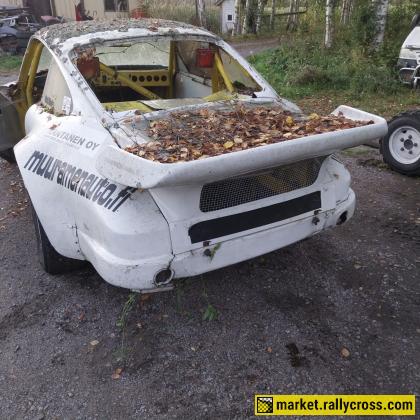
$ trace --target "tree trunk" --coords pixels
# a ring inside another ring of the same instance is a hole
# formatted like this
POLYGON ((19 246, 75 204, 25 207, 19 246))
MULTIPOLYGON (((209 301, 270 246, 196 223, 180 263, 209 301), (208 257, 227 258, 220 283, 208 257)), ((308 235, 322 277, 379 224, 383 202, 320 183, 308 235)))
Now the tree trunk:
POLYGON ((275 26, 276 8, 276 0, 272 0, 271 7, 270 23, 270 27, 271 31, 273 31, 275 26))
POLYGON ((390 0, 372 0, 375 7, 375 34, 372 41, 372 48, 375 52, 379 50, 383 43, 385 32, 387 16, 390 0))
POLYGON ((240 0, 235 0, 234 9, 234 19, 233 30, 232 35, 240 34, 241 33, 240 14, 241 9, 240 6, 240 0))
POLYGON ((242 32, 243 34, 247 34, 249 31, 249 20, 251 13, 251 5, 252 1, 250 0, 246 0, 245 6, 243 19, 242 32))
POLYGON ((350 22, 351 15, 353 8, 354 4, 354 0, 343 0, 342 3, 341 15, 340 20, 341 24, 346 25, 350 22))
POLYGON ((261 30, 262 21, 266 2, 265 0, 258 0, 257 14, 256 23, 256 33, 259 34, 261 30))
POLYGON ((291 29, 292 19, 292 13, 294 12, 295 0, 290 0, 289 13, 291 14, 288 16, 286 29, 289 30, 291 29))
POLYGON ((287 23, 287 30, 292 31, 296 30, 298 26, 299 20, 299 15, 298 13, 300 9, 300 0, 290 0, 289 15, 287 23))
POLYGON ((325 42, 324 44, 326 48, 331 48, 333 43, 333 24, 334 4, 334 0, 326 0, 326 17, 325 38, 325 42))
POLYGON ((206 17, 205 4, 205 0, 196 0, 197 20, 198 18, 199 25, 202 27, 207 27, 206 17))

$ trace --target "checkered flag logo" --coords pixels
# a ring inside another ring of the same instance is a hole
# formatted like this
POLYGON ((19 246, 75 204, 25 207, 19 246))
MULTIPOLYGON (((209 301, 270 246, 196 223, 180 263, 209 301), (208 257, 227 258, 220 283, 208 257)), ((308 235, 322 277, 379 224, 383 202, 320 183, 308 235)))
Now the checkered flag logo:
POLYGON ((257 413, 260 414, 268 414, 273 413, 273 398, 271 397, 257 397, 257 413))

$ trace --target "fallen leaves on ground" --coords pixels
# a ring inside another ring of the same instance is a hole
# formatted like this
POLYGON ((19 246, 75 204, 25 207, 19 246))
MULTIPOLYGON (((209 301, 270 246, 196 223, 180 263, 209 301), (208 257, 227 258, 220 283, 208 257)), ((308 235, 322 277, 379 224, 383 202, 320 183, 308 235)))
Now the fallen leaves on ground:
POLYGON ((307 136, 362 126, 373 123, 347 119, 343 115, 335 116, 331 115, 323 116, 313 113, 307 118, 294 118, 290 113, 279 108, 259 107, 246 107, 241 104, 228 111, 204 108, 199 110, 178 112, 172 114, 167 118, 150 122, 149 136, 154 140, 126 148, 127 151, 149 160, 164 163, 170 163, 191 161, 280 142, 292 140, 307 136))
POLYGON ((343 358, 347 358, 350 357, 350 351, 345 347, 343 347, 340 352, 340 353, 343 358))
POLYGON ((121 378, 122 370, 122 368, 117 368, 112 375, 112 379, 116 380, 121 378))

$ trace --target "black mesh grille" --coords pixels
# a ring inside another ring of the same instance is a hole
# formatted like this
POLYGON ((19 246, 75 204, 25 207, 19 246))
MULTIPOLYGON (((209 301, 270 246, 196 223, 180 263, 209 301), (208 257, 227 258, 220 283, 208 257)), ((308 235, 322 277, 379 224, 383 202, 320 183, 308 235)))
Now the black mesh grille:
POLYGON ((209 212, 223 209, 267 198, 292 191, 310 186, 314 184, 319 174, 320 169, 325 157, 302 161, 289 165, 273 168, 267 171, 252 174, 245 176, 233 178, 204 185, 201 192, 200 203, 200 210, 203 212, 209 212))

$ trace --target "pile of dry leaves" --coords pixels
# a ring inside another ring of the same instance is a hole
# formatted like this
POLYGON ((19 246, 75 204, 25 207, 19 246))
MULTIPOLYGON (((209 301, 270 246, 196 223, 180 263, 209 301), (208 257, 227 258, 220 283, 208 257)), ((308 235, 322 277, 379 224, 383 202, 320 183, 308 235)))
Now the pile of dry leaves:
POLYGON ((195 160, 223 154, 295 139, 311 135, 363 126, 373 122, 352 121, 342 116, 319 116, 313 113, 306 119, 294 119, 289 113, 279 109, 272 109, 265 107, 246 108, 242 106, 236 106, 233 110, 227 111, 203 109, 193 111, 174 113, 167 118, 151 122, 148 135, 154 140, 125 149, 129 152, 149 160, 165 163, 171 163, 195 160))

